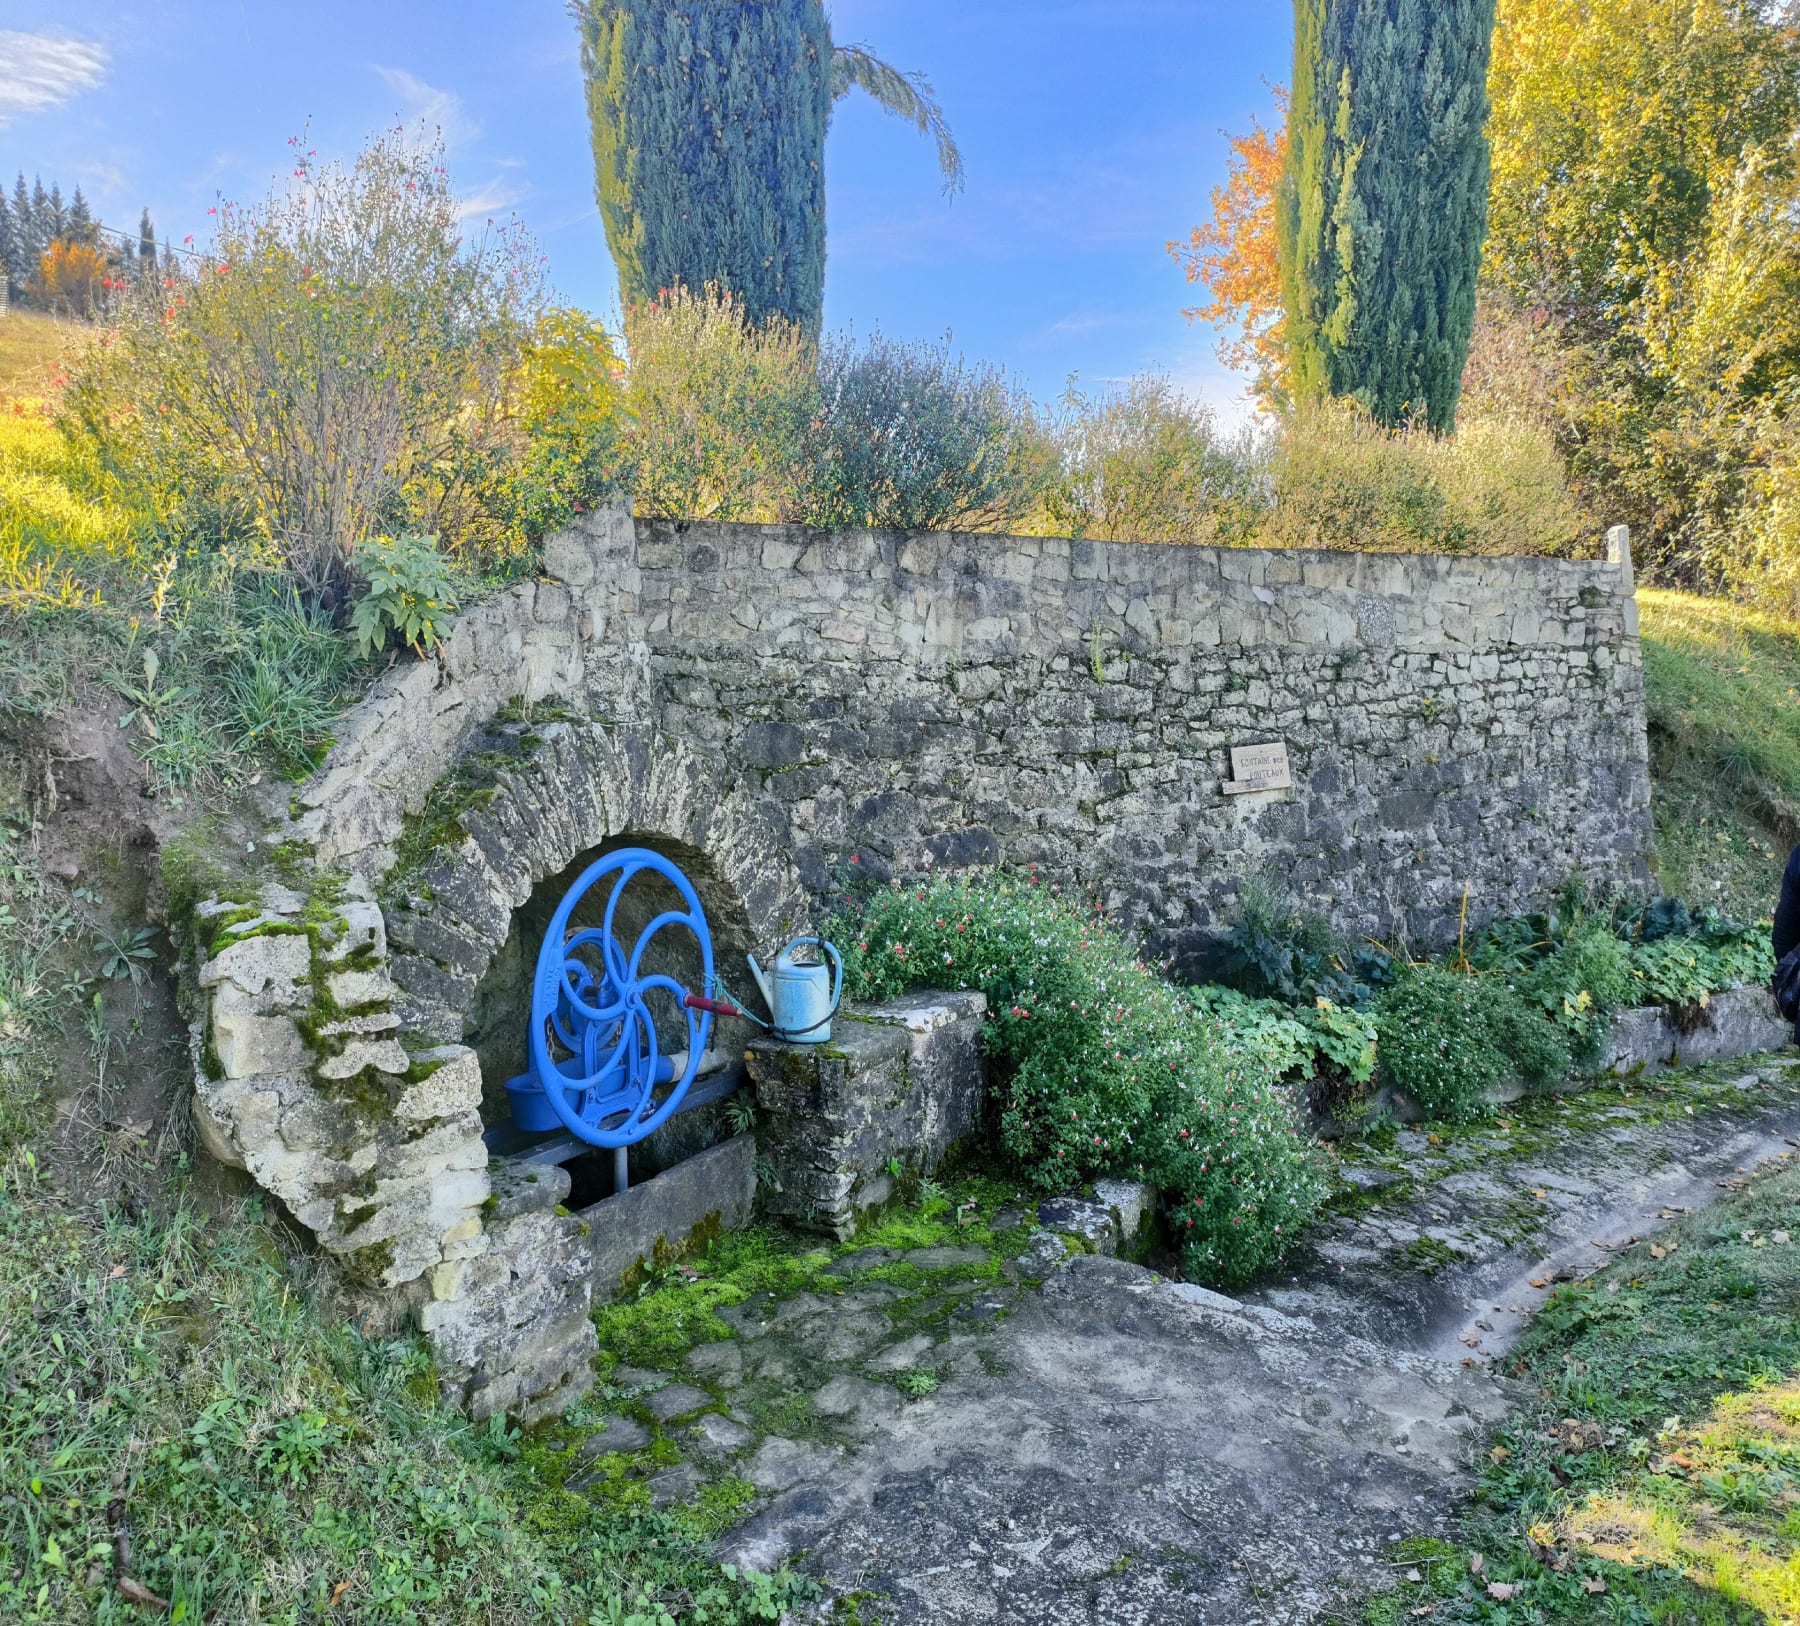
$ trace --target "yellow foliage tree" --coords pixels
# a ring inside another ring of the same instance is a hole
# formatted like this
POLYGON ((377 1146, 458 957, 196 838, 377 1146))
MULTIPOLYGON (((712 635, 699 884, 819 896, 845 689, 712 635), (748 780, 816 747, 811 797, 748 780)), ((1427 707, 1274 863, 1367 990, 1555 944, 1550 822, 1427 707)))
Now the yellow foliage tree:
POLYGON ((1279 85, 1274 90, 1280 122, 1272 131, 1256 121, 1248 134, 1229 136, 1228 179, 1212 191, 1212 217, 1193 228, 1186 240, 1170 240, 1167 249, 1183 266, 1188 282, 1203 284, 1210 298, 1182 312, 1188 319, 1225 325, 1218 352, 1227 365, 1252 371, 1265 406, 1281 397, 1286 365, 1285 329, 1278 257, 1275 199, 1287 157, 1287 90, 1279 85))
POLYGON ((44 300, 54 309, 60 309, 79 317, 90 316, 98 304, 102 281, 106 273, 106 262, 102 254, 90 244, 66 239, 52 241, 40 258, 37 276, 44 300))

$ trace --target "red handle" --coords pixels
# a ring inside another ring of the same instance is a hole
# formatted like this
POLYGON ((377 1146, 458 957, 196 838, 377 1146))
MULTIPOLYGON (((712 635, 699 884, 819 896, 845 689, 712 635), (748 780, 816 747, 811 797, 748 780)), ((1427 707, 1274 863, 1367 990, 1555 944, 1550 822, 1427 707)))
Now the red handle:
POLYGON ((742 1014, 738 1008, 727 1001, 708 998, 694 993, 687 993, 683 999, 684 1006, 724 1017, 736 1017, 742 1014))

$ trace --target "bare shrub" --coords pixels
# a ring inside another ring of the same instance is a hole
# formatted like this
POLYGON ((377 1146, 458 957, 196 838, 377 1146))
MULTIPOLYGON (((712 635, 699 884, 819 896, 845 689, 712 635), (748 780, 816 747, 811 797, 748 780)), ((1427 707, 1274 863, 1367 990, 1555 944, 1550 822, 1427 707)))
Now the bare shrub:
POLYGON ((423 148, 398 129, 373 140, 350 166, 320 162, 296 144, 292 172, 257 209, 221 205, 215 242, 190 275, 166 275, 121 307, 116 333, 77 364, 66 402, 69 426, 95 440, 126 479, 159 490, 172 519, 212 531, 261 533, 276 545, 308 601, 340 608, 348 595, 351 551, 364 537, 403 526, 438 534, 452 550, 461 545, 500 466, 517 450, 507 391, 541 299, 541 281, 529 240, 514 226, 465 238, 438 144, 423 148))

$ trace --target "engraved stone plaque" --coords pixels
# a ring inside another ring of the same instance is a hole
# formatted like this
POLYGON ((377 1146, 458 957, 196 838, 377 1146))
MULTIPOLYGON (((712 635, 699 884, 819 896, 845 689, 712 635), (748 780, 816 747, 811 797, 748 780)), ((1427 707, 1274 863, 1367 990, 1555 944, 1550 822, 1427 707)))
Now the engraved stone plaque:
POLYGON ((1231 748, 1232 778, 1223 787, 1225 794, 1240 794, 1292 788, 1293 783, 1285 743, 1277 743, 1231 748))

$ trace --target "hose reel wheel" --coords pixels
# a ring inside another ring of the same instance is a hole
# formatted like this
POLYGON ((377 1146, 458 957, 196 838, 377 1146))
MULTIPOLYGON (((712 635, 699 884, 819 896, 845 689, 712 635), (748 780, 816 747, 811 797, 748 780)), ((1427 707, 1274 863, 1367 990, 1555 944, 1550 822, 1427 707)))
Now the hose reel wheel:
MULTIPOLYGON (((540 1127, 554 1127, 539 1111, 536 1094, 568 1131, 596 1147, 623 1148, 645 1139, 677 1111, 699 1069, 713 1023, 713 1013, 690 1003, 690 991, 671 974, 644 969, 651 948, 676 949, 685 940, 698 955, 702 995, 714 985, 713 945, 703 907, 690 881, 672 861, 647 849, 629 848, 605 855, 587 868, 564 895, 546 930, 533 978, 527 1075, 508 1084, 517 1121, 527 1128, 527 1113, 539 1113, 540 1127), (658 876, 678 893, 682 907, 663 909, 638 931, 629 951, 618 934, 620 905, 635 880, 658 876), (686 1055, 665 1053, 657 1028, 658 1012, 685 1024, 686 1055), (600 923, 570 929, 571 920, 589 894, 606 897, 600 923)), ((662 952, 653 963, 668 963, 662 952)))

